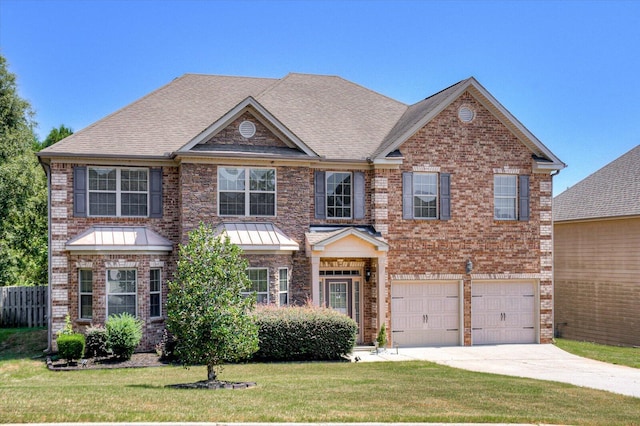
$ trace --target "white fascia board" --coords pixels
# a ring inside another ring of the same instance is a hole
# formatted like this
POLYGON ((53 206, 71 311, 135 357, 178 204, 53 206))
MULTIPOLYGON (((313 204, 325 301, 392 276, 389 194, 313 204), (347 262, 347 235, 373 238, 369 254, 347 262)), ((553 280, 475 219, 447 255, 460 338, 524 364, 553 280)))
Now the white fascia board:
POLYGON ((119 254, 142 254, 155 255, 160 254, 165 255, 171 252, 173 249, 165 246, 142 246, 138 247, 127 245, 115 245, 111 246, 97 245, 80 245, 76 246, 72 245, 67 245, 65 250, 75 254, 112 254, 116 252, 119 254))
POLYGON ((251 107, 268 120, 268 124, 272 126, 279 132, 283 134, 289 140, 284 140, 285 143, 293 148, 297 148, 302 150, 306 154, 313 157, 320 157, 291 131, 274 117, 271 113, 258 102, 253 97, 249 96, 228 112, 213 123, 197 136, 177 151, 179 153, 186 152, 190 150, 199 143, 203 142, 228 125, 251 107), (288 141, 294 142, 292 147, 288 141))

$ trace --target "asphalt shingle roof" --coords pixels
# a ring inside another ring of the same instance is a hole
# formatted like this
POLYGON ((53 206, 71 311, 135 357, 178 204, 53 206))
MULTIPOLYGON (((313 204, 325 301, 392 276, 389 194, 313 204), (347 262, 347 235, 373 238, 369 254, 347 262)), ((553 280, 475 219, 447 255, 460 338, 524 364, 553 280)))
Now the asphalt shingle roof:
POLYGON ((606 218, 640 215, 640 144, 627 153, 600 169, 554 198, 553 213, 555 221, 561 221, 606 218))

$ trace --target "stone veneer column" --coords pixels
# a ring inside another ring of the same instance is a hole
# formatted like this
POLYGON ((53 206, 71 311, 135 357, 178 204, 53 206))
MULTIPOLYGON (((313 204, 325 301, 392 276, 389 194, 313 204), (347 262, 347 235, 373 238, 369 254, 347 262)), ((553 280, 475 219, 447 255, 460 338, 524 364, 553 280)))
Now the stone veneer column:
POLYGON ((551 179, 540 181, 540 291, 540 343, 550 343, 554 337, 553 322, 553 234, 552 211, 552 184, 551 179))

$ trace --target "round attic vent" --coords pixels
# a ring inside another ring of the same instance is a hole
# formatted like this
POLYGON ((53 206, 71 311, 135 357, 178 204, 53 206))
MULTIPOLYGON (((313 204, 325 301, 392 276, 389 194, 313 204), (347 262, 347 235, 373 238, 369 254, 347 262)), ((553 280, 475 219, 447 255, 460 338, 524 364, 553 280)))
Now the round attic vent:
POLYGON ((474 119, 475 115, 474 111, 470 108, 466 106, 464 106, 460 108, 458 112, 458 116, 461 121, 465 123, 469 123, 470 122, 474 119))
POLYGON ((250 138, 254 136, 256 132, 256 128, 255 124, 250 121, 246 121, 241 122, 239 126, 239 131, 241 135, 245 138, 250 138))

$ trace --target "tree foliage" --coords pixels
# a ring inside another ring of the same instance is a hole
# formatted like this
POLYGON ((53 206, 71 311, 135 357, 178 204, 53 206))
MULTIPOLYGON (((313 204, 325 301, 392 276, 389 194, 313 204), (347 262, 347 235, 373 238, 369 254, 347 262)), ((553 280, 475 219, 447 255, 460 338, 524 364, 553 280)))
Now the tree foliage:
POLYGON ((48 135, 42 143, 38 144, 38 149, 43 149, 50 146, 63 139, 73 134, 73 130, 65 125, 61 124, 58 128, 52 128, 48 135))
POLYGON ((33 116, 29 103, 18 95, 15 75, 8 70, 5 58, 0 55, 0 285, 41 285, 47 283, 47 199, 45 175, 36 158, 33 149, 36 144, 33 116))
POLYGON ((215 235, 209 226, 201 224, 198 228, 189 233, 187 244, 180 247, 177 269, 174 279, 168 283, 169 291, 167 303, 167 326, 178 342, 176 350, 178 358, 186 365, 207 364, 208 381, 214 381, 217 377, 217 370, 223 363, 240 361, 249 357, 258 350, 258 329, 251 314, 256 304, 255 297, 246 297, 241 294, 251 283, 246 274, 247 262, 241 256, 243 251, 227 239, 215 235))

